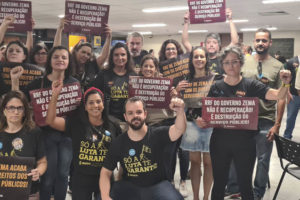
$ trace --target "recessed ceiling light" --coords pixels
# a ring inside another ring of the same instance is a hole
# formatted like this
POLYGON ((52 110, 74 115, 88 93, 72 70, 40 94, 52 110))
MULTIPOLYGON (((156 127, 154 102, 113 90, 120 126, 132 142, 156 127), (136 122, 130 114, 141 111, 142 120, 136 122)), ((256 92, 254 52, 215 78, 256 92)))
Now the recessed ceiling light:
MULTIPOLYGON (((152 35, 152 32, 150 31, 147 31, 143 32, 137 32, 143 35, 152 35)), ((127 34, 132 34, 134 32, 130 32, 127 34)))
MULTIPOLYGON (((259 29, 257 28, 244 28, 240 29, 240 31, 245 32, 253 32, 259 29)), ((267 30, 271 31, 277 30, 277 27, 268 27, 265 29, 269 29, 267 30)))
POLYGON ((297 18, 300 20, 300 17, 297 18))
MULTIPOLYGON (((235 20, 231 20, 235 23, 245 23, 250 21, 247 19, 237 19, 235 20)), ((229 23, 228 19, 226 22, 227 23, 229 23)))
POLYGON ((287 3, 296 2, 300 2, 300 0, 263 0, 262 3, 264 4, 268 4, 283 3, 287 3))
POLYGON ((176 6, 172 7, 168 7, 152 8, 148 8, 142 9, 143 12, 148 13, 164 12, 179 11, 184 10, 188 10, 188 6, 176 6))
POLYGON ((131 26, 135 28, 150 27, 163 27, 167 25, 163 23, 158 23, 156 24, 134 24, 131 26))
MULTIPOLYGON (((188 33, 204 33, 208 32, 208 30, 188 30, 188 33)), ((181 33, 184 31, 180 30, 177 32, 181 33)))
POLYGON ((59 18, 64 18, 65 15, 63 14, 58 15, 59 18))

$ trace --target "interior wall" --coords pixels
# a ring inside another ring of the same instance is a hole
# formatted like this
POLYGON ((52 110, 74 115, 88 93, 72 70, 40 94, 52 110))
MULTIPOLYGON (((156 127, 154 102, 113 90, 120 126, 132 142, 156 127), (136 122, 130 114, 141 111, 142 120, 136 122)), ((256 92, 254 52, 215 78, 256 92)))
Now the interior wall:
MULTIPOLYGON (((147 50, 154 49, 155 55, 156 56, 158 56, 158 53, 163 42, 168 39, 174 39, 181 43, 181 37, 180 33, 175 35, 166 35, 152 36, 145 36, 144 38, 144 42, 143 49, 147 50)), ((296 55, 300 55, 300 31, 281 32, 277 31, 272 31, 272 38, 293 38, 295 39, 294 50, 294 54, 296 55)), ((200 45, 200 43, 204 41, 206 34, 202 34, 196 33, 198 34, 191 34, 189 35, 189 39, 190 41, 193 46, 200 45)), ((243 38, 244 44, 253 46, 254 34, 254 32, 245 32, 247 33, 243 33, 243 38)))

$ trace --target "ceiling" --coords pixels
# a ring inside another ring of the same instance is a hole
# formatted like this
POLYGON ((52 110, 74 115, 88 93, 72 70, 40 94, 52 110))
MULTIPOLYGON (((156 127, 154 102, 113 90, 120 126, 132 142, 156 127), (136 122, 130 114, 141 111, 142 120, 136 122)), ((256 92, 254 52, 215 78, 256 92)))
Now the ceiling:
MULTIPOLYGON (((163 13, 143 13, 142 9, 146 8, 178 6, 187 6, 187 0, 100 0, 84 0, 84 2, 105 4, 110 5, 110 10, 109 23, 112 28, 115 35, 125 35, 129 32, 136 31, 152 31, 153 35, 169 35, 178 34, 178 31, 182 29, 183 16, 186 11, 179 11, 163 13), (168 25, 166 27, 148 28, 132 28, 132 24, 139 24, 141 23, 164 23, 168 25)), ((241 28, 266 27, 277 27, 279 31, 285 31, 300 30, 299 10, 300 6, 300 2, 273 4, 262 4, 261 0, 226 0, 226 6, 231 8, 233 12, 233 19, 248 19, 250 22, 236 24, 239 32, 241 28), (279 11, 284 11, 288 15, 266 16, 262 16, 258 13, 265 12, 276 12, 279 11)), ((65 0, 32 0, 33 16, 36 22, 35 28, 39 29, 50 28, 56 28, 59 20, 58 15, 64 14, 65 0)), ((206 29, 212 32, 217 32, 221 33, 229 31, 227 23, 217 23, 215 24, 202 24, 192 25, 189 29, 206 29)))

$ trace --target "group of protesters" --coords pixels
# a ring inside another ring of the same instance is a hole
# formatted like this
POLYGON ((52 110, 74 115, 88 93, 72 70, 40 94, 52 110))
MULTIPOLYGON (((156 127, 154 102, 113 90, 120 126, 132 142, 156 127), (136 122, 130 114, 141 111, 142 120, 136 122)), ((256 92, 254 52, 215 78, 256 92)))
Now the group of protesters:
MULTIPOLYGON (((263 27, 255 32, 254 44, 255 54, 246 56, 244 55, 232 17, 231 9, 226 9, 226 15, 230 25, 231 43, 221 51, 221 41, 218 33, 210 33, 206 36, 203 47, 190 45, 188 34, 189 22, 189 13, 185 14, 182 37, 182 44, 189 56, 189 74, 174 83, 167 95, 171 96, 170 107, 162 109, 152 108, 147 109, 145 102, 137 97, 128 97, 129 80, 130 76, 139 76, 149 78, 160 78, 163 74, 158 64, 175 59, 185 53, 179 42, 173 39, 164 41, 159 52, 159 59, 143 50, 143 36, 136 32, 129 34, 126 43, 118 43, 111 47, 112 31, 108 25, 105 26, 106 39, 100 55, 95 57, 91 43, 81 41, 70 51, 61 44, 63 28, 69 21, 61 19, 55 35, 53 47, 49 50, 41 41, 33 45, 32 32, 28 32, 26 45, 19 41, 13 41, 1 46, 1 63, 19 63, 10 70, 11 88, 4 87, 3 80, 0 80, 0 93, 2 97, 0 108, 0 156, 35 157, 35 167, 28 174, 33 180, 29 199, 49 200, 52 196, 57 200, 62 200, 66 198, 69 176, 71 181, 72 199, 133 200, 179 200, 188 196, 186 181, 190 175, 194 200, 199 200, 200 182, 203 175, 203 199, 221 200, 227 195, 236 195, 246 200, 258 200, 263 198, 269 178, 268 174, 274 134, 278 134, 287 97, 288 101, 288 124, 284 136, 291 139, 293 130, 299 107, 300 82, 299 57, 295 57, 284 65, 271 56, 268 51, 272 43, 271 32, 263 27), (209 122, 202 118, 201 98, 196 99, 196 105, 191 104, 183 98, 183 93, 190 83, 206 77, 212 80, 207 97, 259 97, 258 130, 248 130, 213 128, 209 126, 209 122), (63 86, 78 82, 81 86, 82 97, 79 106, 70 115, 64 116, 57 115, 57 105, 63 86), (47 107, 46 125, 38 127, 33 120, 30 91, 49 88, 53 91, 47 107), (20 87, 20 78, 24 72, 22 63, 33 63, 43 72, 43 76, 30 82, 24 89, 20 87), (177 154, 179 158, 180 170, 180 181, 178 191, 174 182, 177 154), (252 178, 256 157, 257 165, 254 186, 252 178)), ((6 16, 0 27, 0 42, 3 41, 7 29, 14 21, 14 16, 6 16)))

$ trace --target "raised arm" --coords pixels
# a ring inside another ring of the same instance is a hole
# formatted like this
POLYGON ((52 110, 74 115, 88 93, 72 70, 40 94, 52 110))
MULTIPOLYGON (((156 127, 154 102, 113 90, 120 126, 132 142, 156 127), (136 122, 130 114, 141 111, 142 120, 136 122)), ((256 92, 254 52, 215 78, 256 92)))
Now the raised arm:
POLYGON ((100 70, 103 69, 103 66, 109 55, 111 42, 112 40, 112 31, 108 25, 106 23, 105 25, 105 30, 106 38, 105 43, 102 49, 101 53, 97 58, 97 63, 98 67, 100 70))
POLYGON ((33 47, 33 31, 35 24, 35 23, 34 19, 31 19, 32 27, 32 31, 27 31, 27 34, 26 47, 28 49, 28 53, 30 56, 30 53, 33 47))
POLYGON ((54 41, 53 47, 60 46, 61 44, 62 36, 62 32, 64 28, 64 25, 68 23, 69 21, 64 18, 61 18, 60 21, 58 28, 57 28, 55 36, 54 41))
POLYGON ((187 52, 191 52, 192 50, 192 46, 190 42, 189 41, 188 29, 189 25, 189 20, 190 22, 189 16, 189 12, 186 12, 184 16, 184 22, 182 36, 182 43, 185 48, 187 52))
POLYGON ((267 93, 266 94, 265 98, 268 100, 277 100, 282 99, 283 101, 286 97, 286 96, 288 93, 290 85, 291 77, 291 72, 288 70, 281 70, 280 73, 280 78, 283 84, 282 85, 278 90, 274 89, 269 89, 267 93))
POLYGON ((9 25, 13 24, 14 20, 15 22, 15 17, 11 15, 7 16, 6 16, 3 21, 0 27, 0 43, 2 43, 5 36, 5 34, 9 26, 9 25))
POLYGON ((235 24, 233 23, 232 16, 232 10, 229 8, 227 8, 226 11, 226 16, 230 26, 231 40, 230 46, 231 45, 237 45, 239 41, 239 38, 235 24))
POLYGON ((19 80, 22 75, 24 70, 22 66, 17 66, 15 67, 10 70, 11 84, 11 89, 12 91, 16 91, 19 90, 19 80))
POLYGON ((184 103, 182 99, 178 98, 173 98, 171 101, 170 105, 170 109, 176 112, 176 117, 174 125, 171 126, 169 130, 169 136, 171 141, 175 141, 185 132, 186 128, 186 117, 184 109, 185 104, 184 103))
POLYGON ((63 81, 61 80, 57 80, 52 83, 52 96, 50 101, 48 105, 47 117, 46 118, 46 123, 53 128, 60 131, 65 131, 65 119, 61 117, 56 116, 56 108, 57 100, 63 86, 63 81))
POLYGON ((110 191, 111 181, 112 171, 107 169, 104 167, 102 167, 100 176, 99 185, 100 185, 101 197, 102 200, 113 200, 110 197, 110 191))

